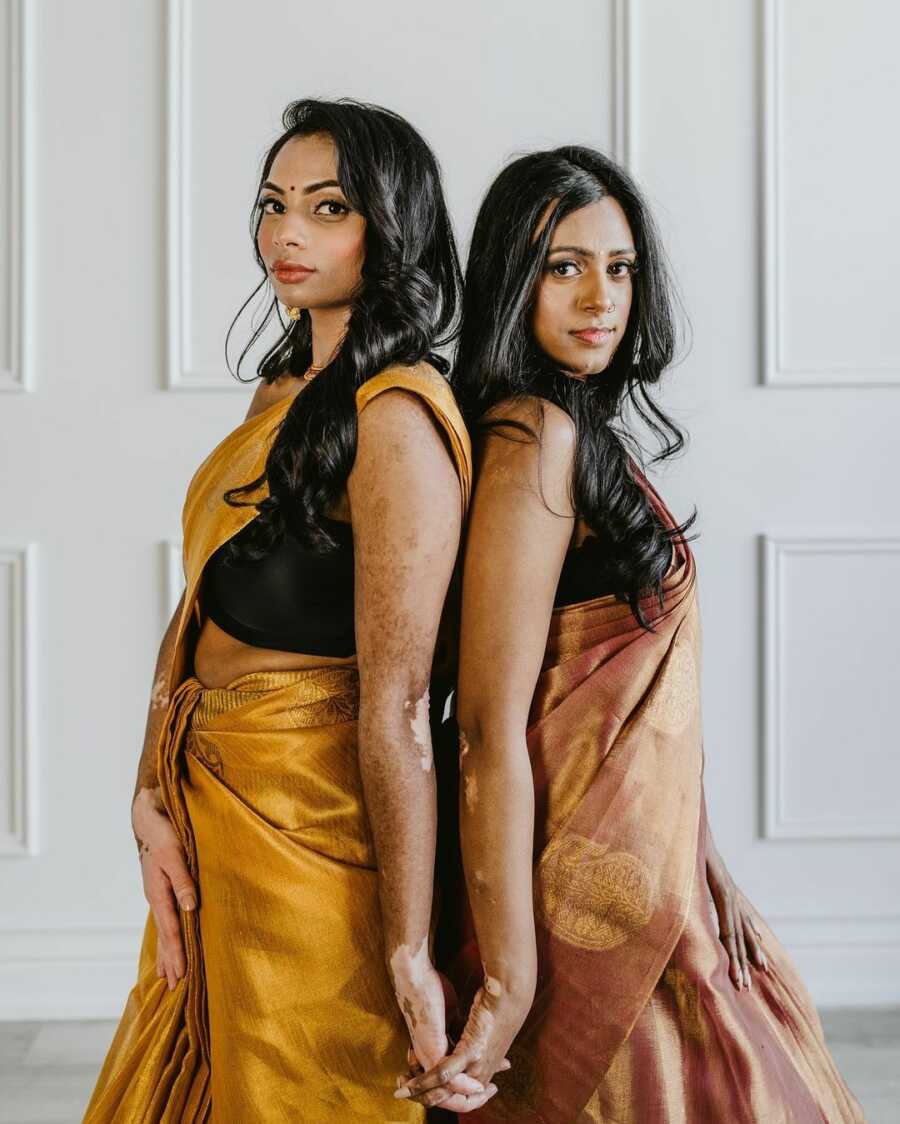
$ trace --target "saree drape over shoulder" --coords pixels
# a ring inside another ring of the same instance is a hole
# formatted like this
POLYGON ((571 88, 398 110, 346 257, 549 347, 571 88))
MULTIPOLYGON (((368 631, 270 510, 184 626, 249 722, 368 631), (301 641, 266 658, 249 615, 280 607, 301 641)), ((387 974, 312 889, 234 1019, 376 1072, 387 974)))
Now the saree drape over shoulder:
MULTIPOLYGON (((155 971, 156 933, 152 915, 147 919, 138 974, 85 1116, 87 1124, 214 1121, 218 1124, 423 1121, 424 1109, 393 1099, 396 1075, 405 1071, 408 1035, 385 969, 374 848, 365 812, 357 754, 358 672, 355 664, 242 675, 221 689, 206 689, 188 670, 202 615, 201 577, 209 556, 256 515, 256 508, 225 505, 223 492, 261 476, 273 435, 291 402, 284 399, 241 425, 204 460, 189 486, 183 516, 186 593, 168 687, 170 701, 157 752, 162 796, 199 885, 200 909, 180 915, 189 968, 173 992, 155 971)), ((392 387, 416 393, 430 408, 458 472, 465 515, 471 479, 471 454, 466 428, 447 383, 430 365, 390 368, 364 383, 357 393, 357 409, 392 387)))
MULTIPOLYGON (((494 1078, 501 1091, 480 1111, 459 1119, 553 1124, 859 1124, 864 1117, 828 1054, 815 1006, 772 931, 760 921, 770 972, 754 972, 752 991, 735 991, 707 892, 700 687, 701 641, 694 559, 687 544, 680 540, 664 584, 664 608, 652 597, 642 603, 656 633, 640 629, 629 607, 610 595, 555 610, 528 723, 527 739, 535 784, 535 905, 539 968, 535 1003, 510 1052, 513 1069, 494 1078)), ((469 1002, 483 975, 470 912, 465 909, 460 951, 450 972, 464 1001, 469 1002)), ((633 471, 666 527, 676 525, 662 501, 635 464, 633 471)))

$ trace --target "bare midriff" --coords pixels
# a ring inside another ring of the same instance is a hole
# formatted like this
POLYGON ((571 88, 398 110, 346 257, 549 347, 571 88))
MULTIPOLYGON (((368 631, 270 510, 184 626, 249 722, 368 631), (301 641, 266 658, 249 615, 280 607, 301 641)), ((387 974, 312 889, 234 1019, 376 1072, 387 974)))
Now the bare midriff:
MULTIPOLYGON (((298 670, 328 666, 355 665, 357 656, 337 657, 282 651, 250 645, 232 636, 207 617, 202 624, 194 652, 194 675, 206 688, 222 688, 240 676, 254 672, 267 671, 298 670)), ((272 385, 272 393, 247 417, 251 417, 270 407, 283 398, 303 392, 301 379, 281 377, 272 385)), ((338 505, 328 514, 333 518, 350 521, 349 503, 345 494, 338 505)))

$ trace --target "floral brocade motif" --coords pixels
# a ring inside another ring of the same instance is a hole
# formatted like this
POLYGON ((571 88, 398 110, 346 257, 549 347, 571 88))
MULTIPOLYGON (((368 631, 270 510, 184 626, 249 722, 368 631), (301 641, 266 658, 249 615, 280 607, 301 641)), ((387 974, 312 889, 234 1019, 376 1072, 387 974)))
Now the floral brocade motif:
POLYGON ((648 923, 653 913, 653 875, 642 860, 624 851, 611 851, 609 844, 600 844, 570 833, 564 833, 549 844, 540 861, 535 882, 536 912, 545 927, 559 939, 579 948, 601 951, 616 948, 648 923))

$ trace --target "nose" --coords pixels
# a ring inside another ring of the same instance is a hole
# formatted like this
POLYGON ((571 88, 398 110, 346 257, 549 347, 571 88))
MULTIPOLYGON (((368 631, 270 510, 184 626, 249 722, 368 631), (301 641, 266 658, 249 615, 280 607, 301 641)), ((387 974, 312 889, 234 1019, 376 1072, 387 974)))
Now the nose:
POLYGON ((579 287, 579 300, 581 308, 591 312, 608 310, 613 301, 610 279, 606 273, 605 268, 599 266, 586 270, 582 279, 582 283, 579 287))
POLYGON ((299 215, 287 211, 279 217, 272 235, 274 245, 280 248, 305 248, 307 244, 307 235, 304 222, 299 215))

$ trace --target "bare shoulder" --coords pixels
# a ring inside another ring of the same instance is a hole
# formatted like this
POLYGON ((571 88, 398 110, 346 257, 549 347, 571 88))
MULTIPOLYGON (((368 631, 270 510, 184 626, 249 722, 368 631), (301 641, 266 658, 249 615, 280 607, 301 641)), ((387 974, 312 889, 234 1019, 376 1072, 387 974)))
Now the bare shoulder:
POLYGON ((479 436, 479 483, 485 478, 493 486, 510 486, 526 489, 542 496, 555 510, 573 514, 571 499, 571 479, 575 456, 576 434, 574 422, 568 413, 556 404, 534 395, 500 401, 484 414, 481 421, 493 424, 479 436))

